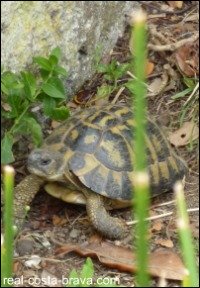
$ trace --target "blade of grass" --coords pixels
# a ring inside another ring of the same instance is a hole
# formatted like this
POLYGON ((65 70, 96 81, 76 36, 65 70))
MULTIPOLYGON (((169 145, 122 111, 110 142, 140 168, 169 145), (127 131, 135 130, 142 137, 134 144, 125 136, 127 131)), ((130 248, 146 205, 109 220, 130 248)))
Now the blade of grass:
POLYGON ((182 252, 183 257, 186 268, 188 271, 188 276, 184 279, 183 283, 183 287, 199 287, 199 280, 197 267, 195 259, 195 254, 191 231, 189 227, 189 220, 187 212, 185 200, 184 195, 184 191, 182 183, 180 181, 175 184, 174 189, 176 197, 177 213, 177 223, 180 241, 182 252))
POLYGON ((14 169, 10 166, 5 166, 4 175, 4 180, 5 202, 3 218, 4 224, 4 237, 2 246, 1 257, 2 272, 1 279, 1 287, 11 287, 9 280, 10 279, 12 278, 13 260, 13 242, 14 238, 13 221, 13 198, 14 176, 14 169))
POLYGON ((149 195, 149 181, 146 166, 147 161, 146 156, 145 138, 146 130, 146 111, 147 107, 146 100, 146 85, 144 85, 145 77, 145 70, 147 61, 146 58, 147 52, 146 37, 147 39, 146 30, 146 15, 140 10, 134 20, 134 25, 132 29, 132 33, 130 43, 130 51, 134 54, 133 65, 135 78, 131 89, 132 94, 134 95, 132 108, 135 122, 134 155, 133 154, 135 175, 134 182, 134 189, 135 217, 138 221, 136 228, 136 254, 138 267, 137 276, 137 285, 140 287, 149 287, 149 276, 147 271, 148 261, 148 250, 147 231, 148 223, 144 220, 148 217, 149 195))

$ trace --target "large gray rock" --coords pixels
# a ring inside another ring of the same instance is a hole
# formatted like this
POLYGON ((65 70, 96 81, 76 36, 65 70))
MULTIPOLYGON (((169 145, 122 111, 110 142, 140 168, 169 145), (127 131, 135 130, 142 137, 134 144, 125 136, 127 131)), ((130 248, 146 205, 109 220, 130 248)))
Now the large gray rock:
POLYGON ((122 35, 125 25, 125 14, 129 14, 136 4, 131 1, 2 1, 1 3, 2 13, 1 11, 2 19, 2 63, 5 68, 14 71, 19 71, 27 67, 32 62, 32 57, 36 55, 45 56, 55 47, 59 46, 63 52, 62 65, 68 70, 69 74, 66 85, 71 93, 77 89, 87 79, 89 79, 94 71, 94 58, 107 53, 111 50, 120 35, 122 35))

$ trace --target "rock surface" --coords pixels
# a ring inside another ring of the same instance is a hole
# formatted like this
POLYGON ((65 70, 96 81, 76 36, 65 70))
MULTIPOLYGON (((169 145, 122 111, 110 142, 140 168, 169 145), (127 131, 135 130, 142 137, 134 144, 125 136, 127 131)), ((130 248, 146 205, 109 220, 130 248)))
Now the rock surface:
POLYGON ((32 61, 32 57, 36 55, 47 56, 54 47, 59 46, 63 53, 62 64, 68 71, 69 75, 66 80, 66 86, 70 94, 80 87, 83 82, 91 77, 94 70, 95 59, 107 53, 112 49, 118 38, 123 32, 125 25, 125 15, 129 14, 138 3, 131 1, 1 1, 2 14, 2 19, 1 23, 2 29, 2 63, 4 68, 16 72, 28 67, 32 61))

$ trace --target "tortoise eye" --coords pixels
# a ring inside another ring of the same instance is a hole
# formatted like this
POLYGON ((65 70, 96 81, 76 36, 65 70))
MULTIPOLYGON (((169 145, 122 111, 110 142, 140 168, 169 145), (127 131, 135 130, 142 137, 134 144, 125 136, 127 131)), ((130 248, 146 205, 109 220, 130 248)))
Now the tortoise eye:
POLYGON ((51 159, 41 159, 40 164, 43 166, 49 165, 51 163, 51 159))

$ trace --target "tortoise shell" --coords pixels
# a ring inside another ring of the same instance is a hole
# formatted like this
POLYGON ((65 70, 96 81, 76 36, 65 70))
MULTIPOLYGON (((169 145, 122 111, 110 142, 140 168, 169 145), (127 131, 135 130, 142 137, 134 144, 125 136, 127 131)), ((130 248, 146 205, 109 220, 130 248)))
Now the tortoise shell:
MULTIPOLYGON (((41 149, 62 154, 62 163, 57 163, 57 166, 62 165, 66 174, 77 178, 80 184, 88 188, 92 191, 112 199, 127 200, 132 199, 132 189, 134 182, 134 130, 135 124, 131 110, 126 105, 118 104, 112 105, 110 104, 105 107, 97 108, 91 108, 80 111, 75 114, 53 131, 51 135, 47 137, 41 149)), ((177 155, 168 142, 160 127, 152 120, 148 118, 147 125, 146 143, 148 162, 148 170, 150 178, 152 197, 171 189, 176 180, 182 179, 186 170, 185 162, 177 155)))

